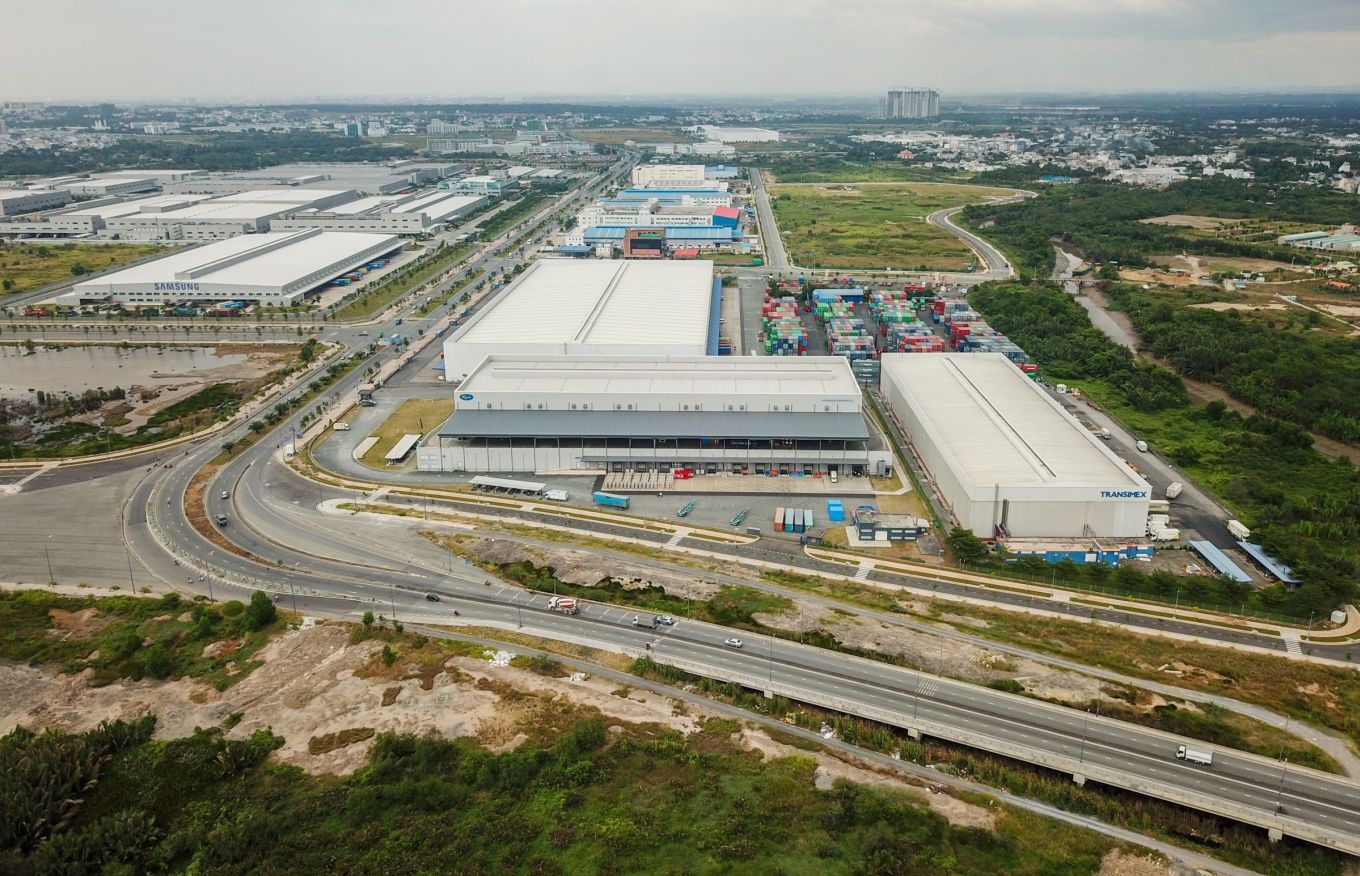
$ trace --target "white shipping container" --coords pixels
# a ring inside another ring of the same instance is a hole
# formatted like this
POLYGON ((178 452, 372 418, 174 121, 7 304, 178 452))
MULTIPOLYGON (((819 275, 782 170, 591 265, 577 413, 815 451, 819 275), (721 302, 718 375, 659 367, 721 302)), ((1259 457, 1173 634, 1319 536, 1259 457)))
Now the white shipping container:
POLYGON ((1236 519, 1227 521, 1227 529, 1232 535, 1240 540, 1246 540, 1250 538, 1251 532, 1249 528, 1236 519))
POLYGON ((1179 482, 1173 482, 1167 486, 1165 493, 1166 499, 1171 500, 1179 496, 1183 489, 1183 484, 1179 482))

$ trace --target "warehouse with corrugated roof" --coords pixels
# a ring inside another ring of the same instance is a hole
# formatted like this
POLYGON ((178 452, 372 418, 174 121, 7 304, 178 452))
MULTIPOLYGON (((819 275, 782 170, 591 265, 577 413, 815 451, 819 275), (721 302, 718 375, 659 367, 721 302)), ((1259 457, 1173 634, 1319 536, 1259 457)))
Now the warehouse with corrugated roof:
POLYGON ((721 288, 710 262, 647 262, 616 260, 585 261, 542 258, 531 265, 452 334, 444 343, 445 372, 449 381, 464 378, 490 353, 595 355, 716 355, 721 288))
POLYGON ((881 391, 890 413, 957 523, 982 538, 1144 538, 1151 486, 1000 353, 883 354, 881 362, 881 391))
POLYGON ((815 474, 830 471, 859 475, 891 466, 891 453, 863 419, 861 391, 844 357, 587 356, 494 354, 483 359, 459 386, 455 411, 417 451, 418 467, 430 471, 543 472, 588 470, 650 472, 688 470, 698 474, 815 474))

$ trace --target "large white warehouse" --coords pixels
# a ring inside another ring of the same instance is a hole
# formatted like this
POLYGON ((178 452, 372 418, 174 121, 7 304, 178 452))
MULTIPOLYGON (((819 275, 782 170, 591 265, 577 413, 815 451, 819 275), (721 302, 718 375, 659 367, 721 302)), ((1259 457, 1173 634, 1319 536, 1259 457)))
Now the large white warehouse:
POLYGON ((456 410, 417 451, 418 468, 431 471, 542 472, 583 470, 663 472, 687 468, 698 475, 835 472, 864 474, 891 464, 891 453, 870 432, 861 411, 862 396, 845 357, 784 357, 491 355, 483 360, 459 387, 456 410))
POLYGON ((1000 353, 935 353, 931 354, 884 354, 881 365, 881 390, 894 416, 959 524, 983 538, 1143 538, 1146 533, 1150 486, 1000 353))
POLYGON ((75 285, 71 291, 58 297, 59 303, 117 303, 132 306, 150 306, 182 302, 252 301, 271 306, 292 305, 309 291, 365 263, 402 247, 403 239, 393 235, 327 232, 312 229, 294 232, 275 232, 239 236, 176 253, 75 285))
POLYGON ((545 259, 536 262, 452 334, 444 343, 446 377, 452 381, 464 378, 490 353, 597 355, 716 355, 721 288, 709 261, 588 261, 545 259))

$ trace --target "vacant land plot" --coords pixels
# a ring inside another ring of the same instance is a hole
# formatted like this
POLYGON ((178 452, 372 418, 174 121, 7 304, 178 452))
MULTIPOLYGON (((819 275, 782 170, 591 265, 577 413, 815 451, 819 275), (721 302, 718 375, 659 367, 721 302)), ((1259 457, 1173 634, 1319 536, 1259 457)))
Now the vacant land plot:
POLYGON ((372 434, 380 438, 359 461, 374 468, 385 468, 384 456, 406 434, 424 434, 440 425, 453 411, 455 402, 451 399, 409 399, 372 434))
POLYGON ((172 252, 177 248, 150 244, 21 244, 0 247, 0 283, 5 294, 14 294, 36 289, 61 280, 76 279, 86 274, 109 269, 154 255, 172 252))
POLYGON ((947 232, 925 222, 926 215, 943 208, 981 202, 1013 193, 1007 189, 946 184, 912 183, 855 182, 827 184, 783 184, 773 187, 775 210, 779 227, 793 260, 802 266, 819 268, 963 270, 976 263, 974 255, 963 243, 947 232))

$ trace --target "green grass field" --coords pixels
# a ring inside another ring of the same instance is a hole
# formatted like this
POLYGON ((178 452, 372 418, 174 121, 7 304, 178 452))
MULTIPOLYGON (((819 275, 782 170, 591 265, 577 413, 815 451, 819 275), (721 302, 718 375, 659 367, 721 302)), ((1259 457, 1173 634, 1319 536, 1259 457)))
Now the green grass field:
POLYGON ((0 294, 16 294, 40 288, 48 284, 67 279, 74 280, 85 274, 105 270, 158 254, 167 254, 179 248, 150 244, 14 244, 0 247, 0 294))
POLYGON ((937 209, 975 203, 1010 194, 1008 189, 946 184, 892 182, 850 182, 807 184, 781 184, 771 187, 778 224, 793 262, 811 268, 965 270, 977 262, 972 252, 954 236, 925 222, 925 217, 937 209))
POLYGON ((379 436, 379 441, 359 460, 364 464, 373 468, 385 468, 384 456, 405 434, 416 433, 424 434, 440 425, 453 411, 455 402, 451 399, 409 399, 371 435, 379 436))

